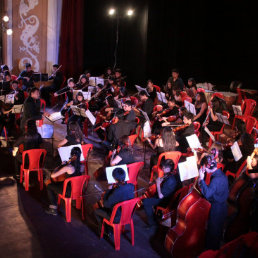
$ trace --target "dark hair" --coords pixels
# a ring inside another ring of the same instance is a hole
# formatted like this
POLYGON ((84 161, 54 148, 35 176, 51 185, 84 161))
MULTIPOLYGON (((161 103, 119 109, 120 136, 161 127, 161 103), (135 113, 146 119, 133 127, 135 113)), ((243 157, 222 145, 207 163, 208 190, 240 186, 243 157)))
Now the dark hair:
POLYGON ((4 71, 8 70, 9 72, 9 68, 6 64, 2 64, 4 65, 1 65, 1 70, 4 71))
POLYGON ((172 102, 175 103, 177 101, 172 97, 168 99, 168 102, 172 102))
POLYGON ((192 113, 188 112, 187 112, 182 116, 184 116, 188 119, 193 120, 194 116, 192 113))
POLYGON ((122 70, 120 68, 118 68, 114 70, 116 71, 114 72, 122 73, 122 70))
POLYGON ((196 101, 196 104, 206 103, 207 105, 206 96, 205 98, 205 93, 203 92, 199 92, 196 94, 200 96, 200 101, 196 101))
POLYGON ((107 96, 106 99, 108 103, 109 106, 111 107, 115 107, 116 106, 116 102, 113 97, 114 96, 109 95, 111 96, 107 96))
POLYGON ((38 91, 40 90, 36 87, 32 87, 29 92, 29 96, 31 96, 31 94, 37 91, 38 91))
POLYGON ((36 124, 36 121, 31 119, 30 119, 26 121, 26 125, 27 129, 25 135, 28 136, 33 136, 37 134, 38 132, 36 124))
POLYGON ((67 84, 71 83, 69 82, 74 82, 74 79, 73 78, 69 78, 67 81, 67 84))
POLYGON ((147 96, 148 97, 147 93, 145 93, 147 92, 143 90, 139 92, 139 96, 147 96))
POLYGON ((11 75, 9 71, 7 70, 5 71, 4 72, 4 76, 8 76, 11 77, 11 75))
POLYGON ((83 97, 83 101, 84 99, 83 93, 79 91, 76 95, 76 101, 78 96, 79 96, 83 97))
POLYGON ((18 84, 20 83, 16 80, 15 80, 10 83, 12 84, 18 84))
POLYGON ((197 86, 195 85, 194 85, 190 86, 190 87, 195 89, 197 92, 197 86))
POLYGON ((190 78, 187 80, 192 82, 192 86, 190 87, 196 86, 196 82, 194 78, 190 77, 192 78, 190 78))
POLYGON ((70 121, 72 122, 68 123, 67 129, 68 135, 75 138, 78 143, 81 143, 83 140, 83 135, 80 127, 76 121, 70 121))
POLYGON ((162 137, 163 147, 165 152, 172 151, 174 151, 176 147, 176 139, 174 134, 171 128, 169 127, 164 127, 162 131, 162 137))
POLYGON ((97 83, 97 88, 98 86, 101 90, 104 86, 104 85, 99 83, 98 85, 97 83))
POLYGON ((81 81, 84 77, 87 81, 87 76, 85 74, 81 74, 79 78, 78 84, 79 83, 81 83, 81 81))
POLYGON ((113 178, 120 183, 124 182, 125 178, 126 175, 124 170, 121 168, 115 168, 112 173, 113 178))
POLYGON ((174 165, 175 167, 173 160, 171 159, 162 159, 160 164, 161 168, 165 167, 166 168, 170 168, 170 172, 172 172, 174 169, 174 165))
POLYGON ((80 164, 81 149, 78 147, 73 147, 70 154, 71 158, 74 156, 76 156, 76 160, 72 161, 71 163, 74 167, 75 168, 75 172, 73 173, 78 174, 80 174, 81 162, 80 164))
POLYGON ((124 104, 130 106, 132 106, 132 101, 130 100, 126 100, 124 104))
POLYGON ((149 79, 147 82, 147 84, 150 83, 154 84, 153 83, 153 81, 149 79))
POLYGON ((53 64, 53 67, 58 68, 60 66, 57 64, 53 64))
POLYGON ((173 68, 171 72, 173 73, 174 72, 179 74, 179 70, 175 68, 174 69, 173 68))
POLYGON ((245 122, 239 119, 236 119, 236 127, 240 133, 240 134, 244 134, 246 131, 246 124, 244 123, 245 122))
POLYGON ((30 63, 26 63, 25 66, 26 68, 31 67, 31 64, 30 63))

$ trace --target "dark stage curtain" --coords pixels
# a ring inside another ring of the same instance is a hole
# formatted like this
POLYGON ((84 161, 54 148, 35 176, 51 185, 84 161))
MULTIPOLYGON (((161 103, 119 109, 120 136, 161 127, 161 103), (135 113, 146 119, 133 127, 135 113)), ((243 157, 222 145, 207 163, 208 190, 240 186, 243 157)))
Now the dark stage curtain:
POLYGON ((67 78, 73 77, 76 81, 78 77, 83 71, 83 9, 84 3, 83 5, 84 0, 63 0, 62 9, 61 34, 60 43, 59 62, 62 66, 62 70, 67 78))

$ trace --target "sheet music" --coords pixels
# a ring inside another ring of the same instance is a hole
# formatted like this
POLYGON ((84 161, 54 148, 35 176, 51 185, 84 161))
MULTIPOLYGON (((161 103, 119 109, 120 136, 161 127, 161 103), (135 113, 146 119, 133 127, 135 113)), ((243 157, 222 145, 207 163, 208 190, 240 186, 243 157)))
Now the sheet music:
POLYGON ((87 118, 87 116, 85 110, 85 109, 77 107, 78 106, 71 105, 71 109, 74 115, 81 116, 85 118, 87 118))
POLYGON ((198 169, 197 165, 196 158, 195 156, 190 156, 192 157, 187 157, 185 162, 178 163, 178 164, 180 179, 182 182, 189 179, 194 178, 198 176, 198 169))
POLYGON ((90 121, 92 125, 95 125, 96 121, 96 119, 93 115, 90 110, 86 110, 85 114, 86 112, 86 115, 90 121))
POLYGON ((94 86, 96 86, 96 77, 90 77, 89 80, 89 85, 94 86))
POLYGON ((51 122, 53 123, 59 120, 64 118, 61 114, 61 112, 55 112, 50 115, 48 116, 45 116, 46 118, 47 119, 51 122))
POLYGON ((188 101, 186 100, 184 100, 184 105, 188 111, 192 113, 192 114, 196 116, 196 110, 194 105, 188 101))
POLYGON ((230 125, 228 120, 227 117, 222 115, 223 114, 217 113, 216 114, 217 116, 219 121, 222 123, 229 125, 230 125))
POLYGON ((104 79, 100 77, 96 77, 96 87, 98 84, 102 84, 104 87, 104 79))
POLYGON ((238 115, 242 116, 242 113, 241 106, 237 105, 232 105, 233 110, 235 115, 238 115))
POLYGON ((142 88, 141 86, 137 85, 135 85, 136 88, 138 92, 145 91, 148 97, 149 95, 149 94, 147 90, 145 89, 147 88, 142 88))
POLYGON ((152 135, 151 132, 150 122, 148 121, 147 120, 144 124, 143 129, 143 133, 145 138, 147 138, 151 136, 152 135))
POLYGON ((8 104, 14 104, 14 94, 9 94, 5 95, 5 103, 8 104))
POLYGON ((157 92, 156 91, 157 97, 160 102, 167 103, 167 100, 164 92, 157 92))
POLYGON ((44 140, 45 139, 51 139, 53 137, 54 131, 54 126, 49 124, 44 124, 40 127, 37 127, 38 132, 44 140))
POLYGON ((202 147, 198 138, 196 134, 192 134, 192 135, 186 137, 188 143, 190 148, 195 149, 197 149, 202 148, 202 147))
POLYGON ((88 86, 88 92, 94 93, 95 91, 96 93, 96 87, 94 86, 88 86))
POLYGON ((125 176, 125 181, 128 181, 129 180, 128 169, 126 165, 117 165, 119 166, 106 167, 106 175, 108 183, 108 184, 112 184, 116 183, 116 182, 112 175, 113 170, 117 168, 121 168, 125 171, 126 177, 125 176))
POLYGON ((232 146, 231 145, 231 150, 234 157, 234 159, 236 162, 242 158, 242 154, 237 141, 236 140, 232 146))
POLYGON ((115 100, 117 104, 119 109, 122 109, 122 102, 119 100, 115 100))
POLYGON ((215 138, 213 134, 212 136, 212 133, 210 131, 206 126, 204 129, 206 132, 211 138, 213 142, 215 142, 215 138))
POLYGON ((15 114, 19 114, 22 113, 23 109, 23 104, 19 105, 15 105, 12 107, 12 111, 11 112, 15 114))
POLYGON ((81 151, 80 161, 84 161, 84 158, 82 149, 81 144, 76 144, 78 145, 72 145, 58 148, 58 150, 60 157, 62 161, 62 162, 67 161, 69 160, 71 151, 73 147, 78 147, 82 150, 81 151))

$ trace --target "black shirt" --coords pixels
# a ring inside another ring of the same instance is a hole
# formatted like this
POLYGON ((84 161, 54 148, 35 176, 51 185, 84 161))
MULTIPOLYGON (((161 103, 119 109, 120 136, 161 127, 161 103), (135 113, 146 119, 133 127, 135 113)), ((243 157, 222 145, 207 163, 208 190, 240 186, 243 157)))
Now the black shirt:
POLYGON ((124 148, 123 150, 122 148, 118 154, 118 155, 122 160, 116 165, 121 165, 134 163, 135 161, 134 157, 132 153, 128 148, 124 148))
POLYGON ((32 149, 39 149, 41 144, 42 144, 42 138, 40 134, 38 133, 34 134, 36 135, 25 135, 18 138, 14 145, 16 147, 17 147, 22 144, 24 145, 24 151, 32 149))
POLYGON ((181 90, 181 92, 184 88, 184 83, 182 79, 180 78, 181 77, 177 78, 174 82, 172 77, 171 77, 169 77, 168 82, 171 82, 172 86, 172 89, 179 90, 181 90))
POLYGON ((151 118, 151 115, 153 111, 154 105, 152 100, 150 99, 152 98, 148 98, 143 104, 142 106, 142 110, 147 113, 148 117, 151 118))

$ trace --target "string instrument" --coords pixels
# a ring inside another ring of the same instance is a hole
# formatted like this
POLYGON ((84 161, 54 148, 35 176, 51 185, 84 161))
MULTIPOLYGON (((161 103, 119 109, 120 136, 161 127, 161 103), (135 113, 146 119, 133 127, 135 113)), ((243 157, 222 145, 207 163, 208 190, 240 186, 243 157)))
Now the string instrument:
POLYGON ((184 129, 190 126, 190 124, 185 124, 183 125, 177 126, 177 127, 172 129, 172 130, 174 133, 184 129))
MULTIPOLYGON (((45 180, 44 182, 46 186, 53 182, 61 182, 65 181, 65 180, 68 176, 68 174, 66 173, 63 174, 54 178, 49 177, 51 178, 45 180)), ((78 158, 75 155, 73 156, 67 161, 62 164, 55 169, 53 173, 57 172, 57 171, 66 166, 70 164, 78 158)))
POLYGON ((129 112, 128 111, 124 112, 124 113, 117 116, 115 115, 111 121, 112 124, 114 124, 118 123, 119 119, 120 120, 129 114, 129 112))
POLYGON ((61 69, 62 65, 61 65, 56 69, 57 70, 53 72, 50 77, 55 77, 57 72, 61 69))

